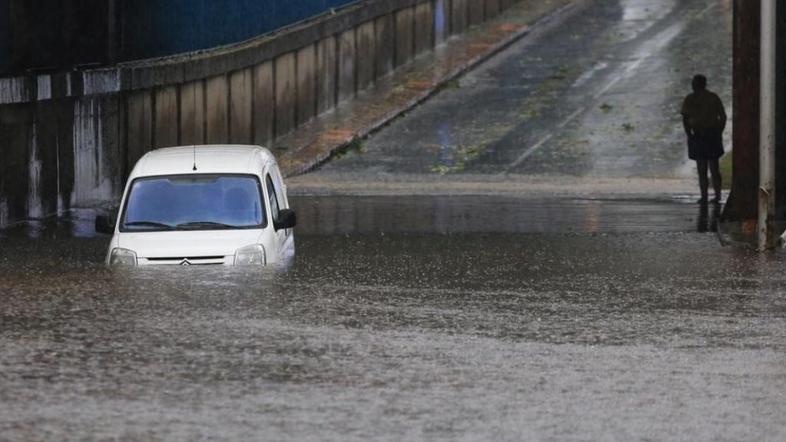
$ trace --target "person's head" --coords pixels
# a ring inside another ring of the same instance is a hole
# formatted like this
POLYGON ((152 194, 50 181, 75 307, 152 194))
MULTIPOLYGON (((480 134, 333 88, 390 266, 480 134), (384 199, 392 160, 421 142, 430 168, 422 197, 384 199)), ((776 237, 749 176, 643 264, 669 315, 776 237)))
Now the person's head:
POLYGON ((694 76, 692 82, 692 87, 695 92, 701 91, 706 89, 707 83, 707 78, 703 75, 699 74, 694 76))

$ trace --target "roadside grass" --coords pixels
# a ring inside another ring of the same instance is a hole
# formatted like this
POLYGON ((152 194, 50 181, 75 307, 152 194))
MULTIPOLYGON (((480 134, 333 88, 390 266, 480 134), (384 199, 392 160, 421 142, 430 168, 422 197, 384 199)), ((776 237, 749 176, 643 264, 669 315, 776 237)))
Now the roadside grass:
POLYGON ((727 190, 731 189, 732 177, 732 156, 731 152, 727 152, 721 159, 719 163, 720 172, 723 180, 723 189, 727 190))
POLYGON ((360 138, 356 136, 350 142, 333 152, 332 158, 336 159, 340 159, 348 155, 355 154, 362 154, 366 152, 364 141, 360 138))

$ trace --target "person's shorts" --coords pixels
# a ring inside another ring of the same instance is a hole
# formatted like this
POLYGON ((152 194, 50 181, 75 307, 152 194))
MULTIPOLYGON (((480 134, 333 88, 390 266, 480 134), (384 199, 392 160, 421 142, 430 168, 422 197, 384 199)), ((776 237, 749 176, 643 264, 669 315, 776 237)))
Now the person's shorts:
POLYGON ((714 130, 696 130, 693 135, 689 137, 688 144, 688 155, 691 160, 718 160, 724 153, 722 134, 714 130))

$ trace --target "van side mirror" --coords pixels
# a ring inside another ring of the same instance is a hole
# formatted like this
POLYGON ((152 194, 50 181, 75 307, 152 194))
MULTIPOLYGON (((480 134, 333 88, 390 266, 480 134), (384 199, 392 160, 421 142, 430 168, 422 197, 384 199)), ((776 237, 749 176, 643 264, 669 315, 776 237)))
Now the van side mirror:
POLYGON ((279 213, 278 219, 274 221, 274 229, 277 231, 283 229, 289 229, 295 227, 297 223, 296 215, 294 211, 290 209, 282 209, 279 213))
POLYGON ((95 220, 95 231, 99 233, 106 234, 114 234, 115 222, 114 218, 106 215, 98 215, 95 220))

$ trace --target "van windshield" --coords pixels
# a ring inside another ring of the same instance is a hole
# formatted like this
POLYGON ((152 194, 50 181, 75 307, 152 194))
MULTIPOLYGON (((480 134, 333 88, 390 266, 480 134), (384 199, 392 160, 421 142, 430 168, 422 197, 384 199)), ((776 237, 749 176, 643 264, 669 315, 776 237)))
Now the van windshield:
POLYGON ((181 175, 135 179, 130 189, 120 231, 210 230, 248 228, 264 228, 267 224, 258 178, 250 175, 181 175))

